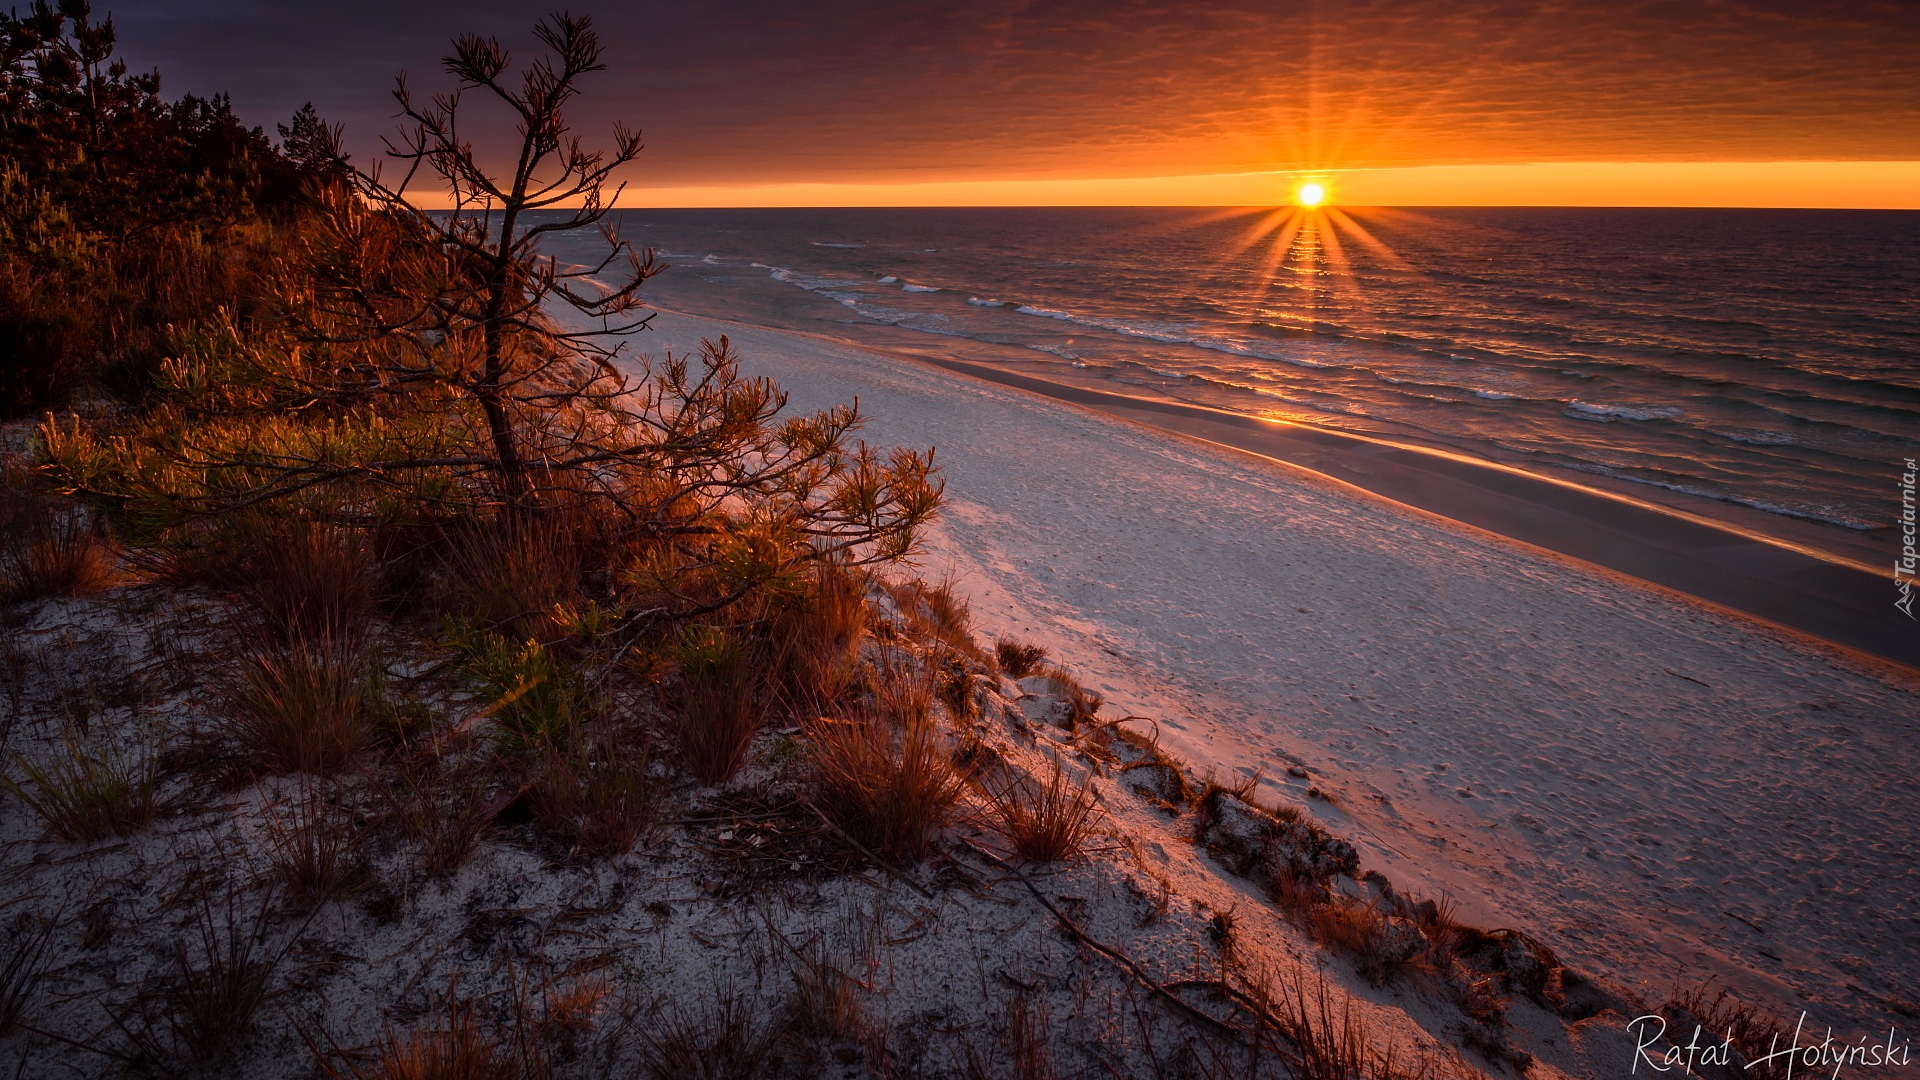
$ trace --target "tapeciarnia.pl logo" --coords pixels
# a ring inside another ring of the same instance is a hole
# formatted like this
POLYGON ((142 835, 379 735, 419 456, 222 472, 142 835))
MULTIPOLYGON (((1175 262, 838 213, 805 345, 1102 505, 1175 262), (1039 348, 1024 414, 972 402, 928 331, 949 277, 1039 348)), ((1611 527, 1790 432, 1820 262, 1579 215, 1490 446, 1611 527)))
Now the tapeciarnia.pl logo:
POLYGON ((1917 554, 1916 549, 1916 460, 1905 459, 1905 469, 1900 478, 1902 506, 1899 522, 1901 531, 1902 549, 1894 568, 1894 578, 1898 594, 1894 605, 1910 618, 1920 622, 1913 609, 1917 554))

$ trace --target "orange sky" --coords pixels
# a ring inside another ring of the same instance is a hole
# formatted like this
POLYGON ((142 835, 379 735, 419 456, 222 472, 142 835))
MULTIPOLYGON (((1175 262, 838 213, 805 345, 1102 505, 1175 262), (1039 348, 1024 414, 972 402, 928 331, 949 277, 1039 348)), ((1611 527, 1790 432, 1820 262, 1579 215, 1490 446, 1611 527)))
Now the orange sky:
POLYGON ((1322 184, 1331 204, 1382 206, 1666 206, 1920 209, 1920 161, 1866 162, 1562 163, 1435 166, 1299 173, 1246 173, 1115 179, 968 180, 895 184, 807 183, 638 188, 623 203, 664 207, 745 206, 1169 205, 1174 206, 1249 206, 1282 202, 1305 179, 1322 184))
MULTIPOLYGON (((590 6, 608 47, 609 70, 594 76, 575 116, 589 135, 622 118, 645 130, 649 148, 630 176, 638 201, 659 204, 1253 203, 1295 170, 1329 173, 1344 203, 1920 206, 1920 8, 1910 2, 1791 0, 1252 0, 1180 3, 1102 0, 796 4, 766 0, 646 6, 618 0, 590 6)), ((445 86, 435 63, 453 32, 495 33, 526 55, 532 9, 511 0, 411 3, 338 0, 326 5, 177 0, 118 13, 124 52, 138 65, 159 64, 172 91, 231 91, 243 115, 267 124, 309 100, 345 127, 358 161, 372 160, 392 123, 387 88, 403 68, 421 90, 445 86)))

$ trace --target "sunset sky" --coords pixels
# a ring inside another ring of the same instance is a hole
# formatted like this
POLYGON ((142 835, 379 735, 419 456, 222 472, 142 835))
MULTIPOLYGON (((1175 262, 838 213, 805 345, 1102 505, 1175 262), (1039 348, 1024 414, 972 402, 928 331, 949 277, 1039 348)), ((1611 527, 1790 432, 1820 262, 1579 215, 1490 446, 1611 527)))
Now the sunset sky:
MULTIPOLYGON (((1345 203, 1920 206, 1920 8, 1910 3, 1718 2, 1509 3, 1376 0, 1352 3, 875 3, 585 4, 606 40, 610 70, 595 77, 575 114, 578 128, 595 135, 619 117, 645 130, 648 148, 630 175, 636 202, 658 205, 1060 203, 1246 204, 1280 200, 1303 172, 1326 178, 1334 199, 1345 203)), ((137 67, 160 66, 170 93, 228 91, 249 121, 271 124, 308 100, 345 128, 357 161, 369 160, 392 125, 391 78, 404 68, 422 91, 449 86, 436 61, 455 32, 497 34, 524 59, 538 7, 492 0, 458 3, 288 3, 197 0, 115 9, 124 55, 137 67)))

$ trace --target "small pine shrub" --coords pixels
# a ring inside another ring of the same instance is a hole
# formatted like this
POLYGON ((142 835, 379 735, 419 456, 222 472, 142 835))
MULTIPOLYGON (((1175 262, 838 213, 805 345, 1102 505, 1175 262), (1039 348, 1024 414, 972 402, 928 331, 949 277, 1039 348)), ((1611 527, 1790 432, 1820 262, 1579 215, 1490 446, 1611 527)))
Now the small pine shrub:
POLYGON ((497 726, 501 748, 512 754, 523 755, 563 749, 571 745, 581 727, 599 713, 601 703, 590 690, 577 667, 553 649, 532 638, 514 641, 494 633, 455 635, 463 654, 460 664, 487 702, 486 711, 497 726))

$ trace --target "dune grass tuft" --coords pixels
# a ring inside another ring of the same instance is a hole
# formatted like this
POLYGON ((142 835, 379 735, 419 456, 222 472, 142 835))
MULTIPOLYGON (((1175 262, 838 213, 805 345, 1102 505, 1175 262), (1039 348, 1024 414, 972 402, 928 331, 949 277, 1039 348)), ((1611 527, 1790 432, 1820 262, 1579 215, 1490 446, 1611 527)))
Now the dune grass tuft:
POLYGON ((34 490, 31 479, 17 462, 10 460, 0 466, 0 605, 59 595, 83 595, 101 590, 111 582, 115 570, 112 551, 90 513, 75 504, 64 504, 34 490))
POLYGON ((323 790, 305 783, 285 804, 266 806, 263 823, 276 889, 297 909, 310 909, 367 885, 371 871, 362 855, 360 831, 349 814, 328 805, 323 790))
POLYGON ((777 1021, 757 1003, 728 987, 720 987, 702 1004, 675 1002, 661 1008, 640 1038, 640 1075, 653 1080, 757 1080, 783 1032, 777 1021))
POLYGON ((569 752, 552 754, 534 786, 534 811, 537 819, 569 841, 571 855, 585 857, 611 856, 627 852, 654 827, 659 816, 659 786, 649 775, 651 759, 644 747, 609 738, 596 746, 582 746, 569 752))
POLYGON ((72 725, 64 730, 58 743, 42 759, 16 755, 13 763, 21 778, 0 774, 0 785, 27 805, 40 818, 51 836, 71 842, 88 843, 113 835, 129 836, 147 826, 157 811, 160 778, 153 745, 143 740, 127 746, 102 729, 89 737, 72 725))
POLYGON ((367 638, 378 598, 378 573, 368 539, 354 531, 297 517, 283 523, 257 526, 240 560, 238 593, 269 634, 282 645, 293 646, 308 642, 328 641, 356 647, 367 638))
POLYGON ((370 740, 370 717, 377 692, 369 665, 362 653, 345 643, 324 640, 287 647, 257 649, 240 659, 224 690, 224 710, 216 725, 250 768, 267 773, 327 774, 352 766, 370 740))
POLYGON ((758 652, 741 633, 720 627, 695 625, 687 628, 679 641, 681 713, 677 722, 676 739, 681 757, 690 772, 703 783, 720 783, 732 777, 745 761, 748 749, 764 724, 760 705, 765 672, 758 652))
POLYGON ((808 572, 805 587, 775 610, 773 621, 774 646, 789 710, 800 717, 831 712, 842 703, 858 679, 861 648, 868 635, 871 611, 867 596, 867 578, 863 572, 820 559, 808 572))
POLYGON ((925 855, 935 831, 949 820, 963 789, 963 780, 951 762, 932 711, 933 693, 924 674, 897 671, 884 674, 871 702, 844 718, 821 718, 807 726, 811 745, 816 805, 842 829, 885 859, 917 860, 925 855))
POLYGON ((1050 863, 1072 858, 1083 851, 1092 831, 1097 800, 1090 773, 1077 783, 1070 780, 1061 762, 1054 760, 1047 781, 1041 785, 1025 777, 1016 777, 997 787, 985 786, 992 827, 1008 841, 1017 855, 1031 863, 1050 863))
POLYGON ((1003 637, 995 644, 995 658, 1001 671, 1009 678, 1018 681, 1036 673, 1048 659, 1048 652, 1043 646, 1022 642, 1010 637, 1003 637))

